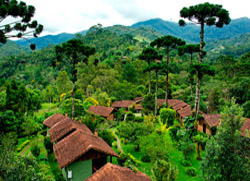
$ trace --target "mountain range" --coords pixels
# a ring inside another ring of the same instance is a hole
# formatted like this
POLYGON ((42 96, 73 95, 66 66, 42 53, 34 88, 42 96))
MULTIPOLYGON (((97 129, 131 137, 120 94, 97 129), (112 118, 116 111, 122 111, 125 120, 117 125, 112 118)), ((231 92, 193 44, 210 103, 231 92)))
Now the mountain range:
MULTIPOLYGON (((119 35, 126 34, 130 34, 134 37, 140 41, 151 41, 160 36, 165 35, 172 35, 183 39, 190 43, 199 43, 199 37, 200 27, 196 25, 188 23, 186 27, 181 27, 175 22, 165 21, 161 19, 157 18, 145 21, 139 22, 129 26, 116 25, 103 28, 110 30, 110 31, 119 35)), ((232 20, 230 24, 221 28, 217 28, 214 26, 210 27, 206 26, 205 29, 205 41, 207 44, 207 48, 215 51, 215 44, 224 44, 220 47, 228 47, 224 45, 227 43, 231 44, 239 38, 243 40, 240 47, 245 47, 246 41, 244 41, 242 37, 248 40, 250 33, 250 19, 246 17, 232 20)), ((49 45, 59 44, 73 38, 76 34, 64 33, 56 35, 48 35, 36 38, 29 39, 31 42, 36 44, 37 49, 45 48, 49 45)), ((22 53, 29 51, 30 50, 26 48, 31 44, 25 40, 17 40, 16 42, 8 41, 8 43, 0 47, 0 57, 22 53)), ((216 52, 226 52, 227 48, 216 50, 216 52)), ((75 33, 85 35, 87 30, 75 33)), ((244 52, 248 50, 247 48, 244 52)))

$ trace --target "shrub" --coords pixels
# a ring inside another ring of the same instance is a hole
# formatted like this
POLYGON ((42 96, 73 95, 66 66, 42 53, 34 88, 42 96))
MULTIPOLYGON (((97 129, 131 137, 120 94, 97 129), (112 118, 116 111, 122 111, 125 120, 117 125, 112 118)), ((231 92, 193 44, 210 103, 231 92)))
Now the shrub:
POLYGON ((135 121, 138 122, 143 122, 144 120, 144 118, 140 116, 141 117, 135 117, 135 121))
POLYGON ((44 143, 46 150, 47 148, 48 153, 52 153, 53 151, 53 145, 50 140, 50 137, 45 137, 44 139, 44 143))
POLYGON ((126 117, 125 121, 129 122, 130 121, 134 122, 135 121, 135 117, 133 113, 129 111, 126 116, 126 117))
POLYGON ((33 145, 31 148, 31 153, 32 151, 33 156, 38 157, 40 154, 40 149, 37 145, 33 145))
POLYGON ((182 160, 181 163, 184 167, 191 166, 192 165, 191 162, 190 162, 187 160, 182 160))
POLYGON ((197 175, 197 170, 195 168, 191 167, 187 168, 185 172, 186 172, 187 175, 194 177, 197 175))
POLYGON ((173 110, 169 108, 161 108, 160 111, 160 116, 161 120, 165 125, 167 122, 168 127, 172 126, 176 117, 176 112, 173 110))
POLYGON ((172 140, 174 141, 178 141, 178 138, 177 133, 180 128, 177 126, 173 126, 170 130, 169 134, 170 134, 172 140))
POLYGON ((182 149, 183 155, 185 160, 191 160, 193 157, 195 152, 195 148, 192 142, 190 141, 186 141, 188 142, 183 142, 181 146, 181 151, 182 149))
POLYGON ((143 155, 141 158, 141 161, 146 162, 150 162, 151 161, 150 156, 146 154, 147 155, 143 155))
POLYGON ((172 164, 171 163, 164 160, 158 160, 153 164, 152 173, 154 180, 160 181, 165 180, 175 180, 177 175, 177 171, 178 173, 176 166, 172 164))
POLYGON ((99 136, 110 146, 112 146, 112 142, 116 140, 116 139, 111 131, 105 130, 103 130, 99 132, 99 136))

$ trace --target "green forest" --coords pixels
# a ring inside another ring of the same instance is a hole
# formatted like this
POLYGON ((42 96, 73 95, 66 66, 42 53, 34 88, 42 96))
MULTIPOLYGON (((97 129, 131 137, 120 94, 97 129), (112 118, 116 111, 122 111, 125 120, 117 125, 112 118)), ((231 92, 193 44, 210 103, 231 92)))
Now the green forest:
POLYGON ((94 25, 84 34, 79 33, 63 43, 57 43, 35 49, 35 43, 27 42, 30 48, 18 45, 7 36, 10 31, 18 32, 14 37, 26 39, 26 28, 34 29, 34 37, 38 36, 46 26, 30 20, 35 11, 29 6, 13 0, 0 0, 0 20, 10 16, 23 18, 22 23, 11 24, 0 26, 0 181, 9 180, 67 180, 58 165, 57 161, 44 120, 57 112, 87 126, 93 133, 98 129, 98 134, 120 157, 114 157, 111 163, 131 169, 134 173, 143 172, 152 180, 180 180, 250 180, 250 120, 250 58, 249 33, 240 34, 230 38, 224 35, 223 39, 213 40, 206 39, 206 27, 204 35, 204 25, 218 29, 227 26, 231 20, 228 11, 221 6, 207 3, 186 7, 180 10, 180 28, 187 28, 193 21, 197 22, 200 31, 194 31, 191 37, 199 42, 190 41, 185 38, 171 34, 164 35, 163 31, 158 31, 148 26, 129 27, 120 25, 104 27, 100 24, 94 25), (100 115, 93 114, 90 110, 91 106, 113 107, 115 111, 113 120, 109 120, 100 115), (206 125, 211 127, 211 134, 198 129, 202 121, 206 120, 206 116, 221 114, 219 125, 206 125), (182 117, 177 110, 171 103, 172 99, 181 101, 190 107, 191 113, 186 117, 182 117), (135 101, 126 107, 114 108, 114 102, 125 101, 135 101), (137 104, 136 99, 140 98, 141 102, 137 104), (136 108, 140 105, 141 109, 136 108))

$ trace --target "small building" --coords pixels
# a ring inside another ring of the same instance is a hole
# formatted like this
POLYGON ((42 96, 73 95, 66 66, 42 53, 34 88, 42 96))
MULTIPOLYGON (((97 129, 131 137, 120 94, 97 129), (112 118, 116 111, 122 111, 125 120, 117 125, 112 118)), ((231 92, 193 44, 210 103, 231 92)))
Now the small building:
MULTIPOLYGON (((168 99, 168 105, 171 109, 175 110, 177 114, 176 117, 181 119, 179 120, 183 120, 184 118, 192 115, 191 106, 181 100, 175 99, 168 99)), ((165 99, 159 99, 157 100, 158 104, 158 108, 160 109, 163 105, 165 103, 165 99)))
POLYGON ((141 172, 135 172, 129 169, 130 168, 125 168, 120 166, 109 163, 108 163, 90 177, 85 181, 151 181, 151 178, 149 177, 145 174, 141 172))
POLYGON ((246 134, 249 133, 250 134, 250 118, 246 118, 245 122, 242 127, 241 129, 242 135, 242 136, 246 136, 250 137, 250 135, 248 135, 246 134))
POLYGON ((71 119, 64 119, 53 126, 49 131, 51 142, 54 143, 58 142, 62 139, 69 135, 78 129, 87 134, 93 134, 85 124, 82 124, 78 122, 71 119))
POLYGON ((109 156, 112 163, 112 156, 119 157, 119 156, 102 138, 98 137, 98 133, 94 135, 87 126, 69 118, 59 114, 55 114, 45 120, 44 124, 50 127, 49 133, 50 133, 51 142, 54 143, 53 148, 55 156, 61 169, 64 176, 67 180, 69 179, 72 181, 80 181, 87 178, 92 175, 95 171, 99 169, 107 163, 107 159, 109 156))
POLYGON ((101 138, 92 134, 89 134, 78 129, 55 144, 54 143, 53 149, 59 166, 62 170, 63 174, 65 178, 70 178, 71 181, 81 181, 89 177, 99 169, 107 163, 107 157, 110 156, 112 161, 112 156, 119 157, 113 149, 101 138))
POLYGON ((56 113, 51 116, 45 119, 43 122, 44 125, 50 128, 57 123, 65 119, 69 119, 69 118, 61 114, 57 113, 56 113))
POLYGON ((114 120, 114 115, 115 109, 111 107, 99 106, 90 106, 88 110, 89 111, 96 115, 99 115, 103 117, 108 120, 114 120))
POLYGON ((133 105, 131 104, 135 104, 135 101, 131 100, 123 100, 121 101, 115 101, 112 105, 113 108, 117 110, 119 110, 121 108, 125 108, 127 111, 129 107, 133 105))
POLYGON ((202 113, 203 118, 198 121, 198 125, 197 130, 206 134, 211 135, 212 135, 212 127, 216 127, 217 129, 217 125, 218 126, 220 122, 221 116, 220 114, 208 114, 202 113))

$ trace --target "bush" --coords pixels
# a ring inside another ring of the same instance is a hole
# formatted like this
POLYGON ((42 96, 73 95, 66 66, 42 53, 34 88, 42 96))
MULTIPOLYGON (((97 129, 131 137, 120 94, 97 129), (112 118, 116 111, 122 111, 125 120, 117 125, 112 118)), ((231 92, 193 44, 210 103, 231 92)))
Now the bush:
POLYGON ((170 130, 170 132, 169 132, 172 140, 175 141, 179 142, 178 141, 178 138, 177 133, 180 128, 176 126, 173 126, 170 130))
POLYGON ((190 162, 187 160, 182 160, 181 163, 184 167, 191 166, 192 165, 191 162, 190 162))
POLYGON ((160 114, 161 122, 162 120, 163 124, 166 124, 167 122, 168 127, 172 126, 176 117, 176 112, 173 110, 169 108, 161 108, 160 110, 160 114))
POLYGON ((135 121, 135 117, 133 113, 129 111, 126 116, 126 117, 125 121, 129 122, 130 121, 134 122, 135 121))
POLYGON ((144 155, 141 157, 141 161, 146 162, 150 162, 151 160, 149 155, 144 155))
POLYGON ((152 174, 154 179, 153 180, 161 181, 166 180, 175 180, 177 175, 178 171, 175 165, 171 164, 171 163, 164 160, 157 160, 153 165, 152 170, 152 174))
POLYGON ((103 130, 99 132, 99 136, 110 146, 112 146, 112 142, 116 140, 116 139, 111 131, 105 130, 103 130))
POLYGON ((44 145, 48 152, 48 153, 52 153, 53 151, 53 144, 51 142, 50 137, 45 137, 44 140, 44 145))
POLYGON ((197 170, 195 168, 191 167, 189 168, 187 168, 185 172, 186 172, 187 175, 194 177, 197 175, 197 170))
POLYGON ((31 148, 31 153, 32 151, 33 156, 38 157, 40 154, 40 149, 37 145, 33 145, 31 148))
POLYGON ((130 167, 129 165, 130 168, 131 164, 135 166, 138 166, 139 164, 139 163, 132 155, 128 153, 128 154, 123 152, 123 153, 120 154, 120 158, 117 159, 119 165, 122 166, 127 166, 127 168, 129 163, 130 167))
POLYGON ((135 117, 135 121, 138 122, 143 122, 144 120, 144 118, 142 117, 135 117))
POLYGON ((193 157, 195 152, 195 148, 192 142, 190 141, 186 141, 188 142, 183 142, 181 146, 181 151, 182 149, 183 155, 185 160, 191 160, 193 157))

